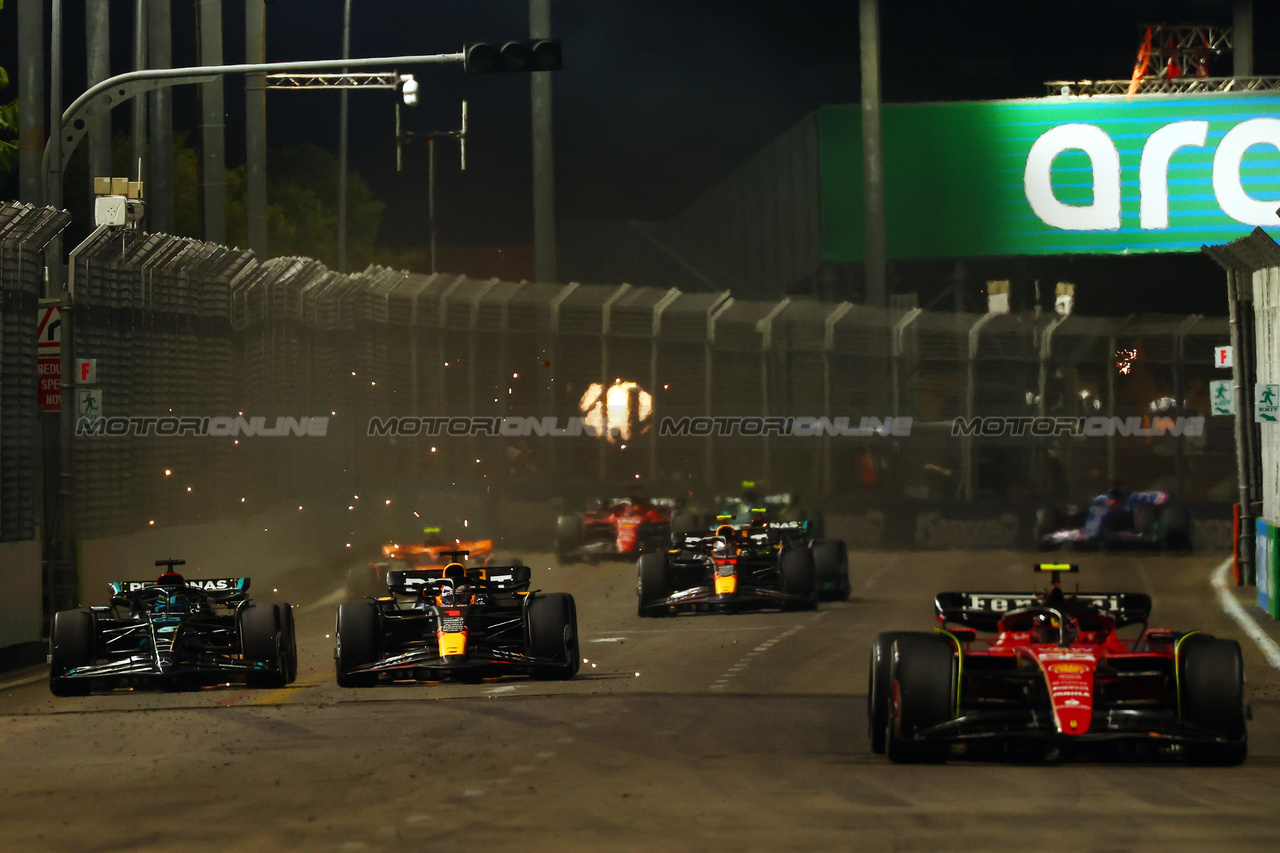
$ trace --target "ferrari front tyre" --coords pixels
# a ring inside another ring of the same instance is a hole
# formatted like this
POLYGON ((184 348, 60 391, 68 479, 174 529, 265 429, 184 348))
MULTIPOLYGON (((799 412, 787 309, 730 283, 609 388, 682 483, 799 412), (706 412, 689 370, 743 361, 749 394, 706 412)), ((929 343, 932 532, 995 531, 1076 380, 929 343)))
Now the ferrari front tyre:
POLYGON ((376 674, 364 672, 356 673, 351 670, 379 661, 381 657, 381 646, 377 604, 365 601, 348 601, 339 606, 335 631, 335 673, 338 686, 352 688, 373 686, 376 682, 376 674))
POLYGON ((246 606, 238 612, 237 617, 243 661, 260 664, 259 668, 246 674, 246 685, 251 688, 277 689, 288 684, 288 655, 281 629, 282 618, 277 604, 255 604, 246 606))
POLYGON ((886 754, 895 763, 944 762, 949 755, 949 742, 916 740, 916 733, 955 718, 956 707, 956 659, 952 648, 945 639, 934 635, 910 634, 895 639, 890 660, 890 711, 886 725, 886 754))
POLYGON ((806 547, 797 545, 784 548, 781 553, 779 565, 780 589, 785 594, 802 600, 798 605, 804 609, 816 609, 818 589, 815 576, 814 554, 806 547))
POLYGON ((667 555, 663 553, 654 553, 641 556, 637 563, 637 611, 639 616, 661 616, 666 614, 665 609, 649 607, 655 602, 663 600, 671 594, 671 573, 667 555))
POLYGON ((557 517, 554 544, 554 551, 558 562, 567 563, 576 561, 578 551, 582 544, 583 538, 583 517, 579 514, 557 517))
POLYGON ((1239 642, 1195 634, 1182 644, 1179 657, 1180 675, 1180 706, 1182 719, 1213 732, 1228 743, 1189 743, 1184 748, 1188 763, 1200 765, 1239 765, 1247 757, 1247 741, 1243 662, 1239 642))
POLYGON ((868 700, 867 715, 868 733, 873 754, 885 754, 886 729, 890 712, 890 664, 894 642, 901 637, 910 636, 932 636, 919 632, 883 632, 877 635, 873 642, 870 658, 868 682, 868 700))
POLYGON ((842 540, 816 539, 810 545, 813 556, 819 600, 848 600, 851 590, 848 572, 848 556, 845 544, 842 540))
POLYGON ((56 696, 84 696, 90 693, 90 682, 86 679, 66 678, 66 673, 71 669, 90 665, 93 661, 94 629, 94 616, 88 609, 57 611, 52 622, 50 636, 50 690, 56 696))
POLYGON ((581 663, 576 622, 576 606, 571 595, 564 593, 551 593, 532 596, 528 603, 527 612, 530 652, 534 657, 552 659, 555 663, 535 666, 531 673, 534 678, 545 680, 564 680, 572 678, 577 672, 581 663))

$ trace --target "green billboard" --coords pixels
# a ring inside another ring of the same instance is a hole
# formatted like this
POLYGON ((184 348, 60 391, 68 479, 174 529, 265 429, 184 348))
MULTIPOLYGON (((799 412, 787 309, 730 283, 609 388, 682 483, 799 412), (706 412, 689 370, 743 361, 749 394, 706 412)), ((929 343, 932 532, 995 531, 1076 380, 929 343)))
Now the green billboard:
MULTIPOLYGON (((1214 95, 1058 97, 1031 100, 884 105, 882 113, 887 254, 894 259, 1097 253, 1188 252, 1243 236, 1257 226, 1280 226, 1280 97, 1265 92, 1214 95)), ((818 112, 821 179, 822 259, 852 263, 862 258, 863 213, 860 108, 856 105, 822 107, 818 112)))

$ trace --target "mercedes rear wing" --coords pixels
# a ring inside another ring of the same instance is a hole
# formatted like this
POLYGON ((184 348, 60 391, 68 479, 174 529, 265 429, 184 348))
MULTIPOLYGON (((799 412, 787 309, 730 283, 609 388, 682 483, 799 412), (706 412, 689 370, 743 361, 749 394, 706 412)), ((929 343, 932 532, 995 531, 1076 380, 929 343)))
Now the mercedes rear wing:
MULTIPOLYGON (((233 603, 240 600, 246 600, 250 582, 249 577, 236 578, 186 579, 183 587, 175 587, 175 589, 188 588, 196 588, 207 594, 212 600, 224 603, 233 603)), ((124 596, 142 589, 158 586, 155 580, 124 580, 107 582, 113 598, 124 596)))

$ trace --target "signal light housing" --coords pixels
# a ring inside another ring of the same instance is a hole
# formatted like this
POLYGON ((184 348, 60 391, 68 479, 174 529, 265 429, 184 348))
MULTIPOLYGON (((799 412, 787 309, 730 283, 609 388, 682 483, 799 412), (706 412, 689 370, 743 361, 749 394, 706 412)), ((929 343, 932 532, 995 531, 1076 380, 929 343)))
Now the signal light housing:
POLYGON ((473 43, 464 46, 464 70, 469 73, 519 73, 562 70, 561 46, 557 40, 540 39, 536 40, 473 43))

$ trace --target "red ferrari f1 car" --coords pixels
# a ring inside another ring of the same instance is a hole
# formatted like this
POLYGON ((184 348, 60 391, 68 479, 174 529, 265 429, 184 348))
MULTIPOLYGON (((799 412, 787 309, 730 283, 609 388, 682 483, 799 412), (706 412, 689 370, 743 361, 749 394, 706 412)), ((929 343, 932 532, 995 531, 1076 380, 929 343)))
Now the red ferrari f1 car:
POLYGON ((1249 716, 1240 644, 1196 631, 1182 632, 1147 628, 1152 600, 1143 593, 1063 593, 1058 575, 1079 570, 1074 564, 1040 564, 1036 570, 1053 574, 1052 586, 1042 594, 943 592, 935 600, 938 627, 933 633, 891 632, 878 634, 871 651, 867 720, 873 750, 897 762, 940 762, 952 757, 1085 757, 1107 753, 1146 759, 1177 755, 1194 764, 1236 765, 1247 756, 1246 720, 1249 716), (1123 638, 1116 632, 1129 626, 1141 626, 1136 636, 1123 638))
MULTIPOLYGON (((601 501, 598 509, 558 517, 554 542, 555 554, 560 563, 634 558, 643 553, 665 550, 669 546, 671 533, 682 525, 674 524, 676 503, 675 499, 633 497, 601 501)), ((696 527, 696 521, 690 520, 678 532, 696 527)))

